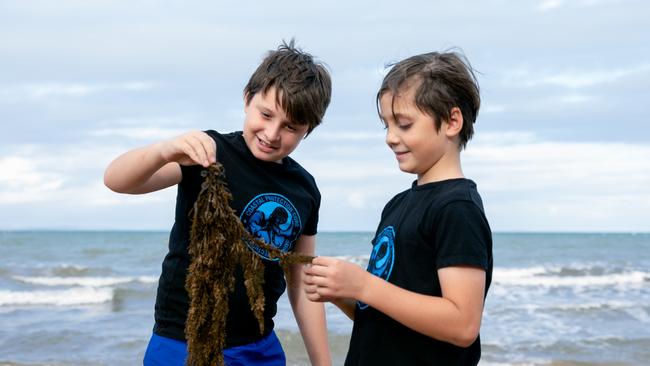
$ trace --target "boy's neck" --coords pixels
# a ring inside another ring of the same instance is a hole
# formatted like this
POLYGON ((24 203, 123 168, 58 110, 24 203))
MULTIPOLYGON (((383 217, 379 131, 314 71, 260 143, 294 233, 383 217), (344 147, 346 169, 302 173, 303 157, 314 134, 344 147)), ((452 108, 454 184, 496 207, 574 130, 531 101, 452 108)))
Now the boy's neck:
POLYGON ((460 151, 446 154, 439 160, 427 171, 421 174, 418 174, 417 181, 417 185, 421 185, 429 183, 452 179, 464 178, 460 158, 460 151))

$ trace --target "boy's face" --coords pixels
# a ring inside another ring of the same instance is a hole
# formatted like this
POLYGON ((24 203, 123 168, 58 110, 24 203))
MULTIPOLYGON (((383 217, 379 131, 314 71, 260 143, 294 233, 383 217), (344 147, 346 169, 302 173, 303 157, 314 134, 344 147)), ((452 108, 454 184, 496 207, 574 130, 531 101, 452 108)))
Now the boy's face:
POLYGON ((386 142, 395 155, 401 171, 416 174, 420 183, 438 180, 445 172, 445 165, 452 150, 453 142, 445 136, 448 124, 443 122, 439 131, 436 130, 434 118, 418 109, 415 103, 415 88, 409 88, 394 96, 391 92, 387 92, 381 96, 380 101, 381 116, 386 127, 386 142))
POLYGON ((296 124, 288 119, 285 112, 276 102, 276 89, 272 86, 265 95, 262 91, 257 93, 245 107, 245 120, 243 130, 243 136, 249 149, 256 158, 264 161, 281 163, 281 160, 295 150, 308 131, 308 126, 296 124))

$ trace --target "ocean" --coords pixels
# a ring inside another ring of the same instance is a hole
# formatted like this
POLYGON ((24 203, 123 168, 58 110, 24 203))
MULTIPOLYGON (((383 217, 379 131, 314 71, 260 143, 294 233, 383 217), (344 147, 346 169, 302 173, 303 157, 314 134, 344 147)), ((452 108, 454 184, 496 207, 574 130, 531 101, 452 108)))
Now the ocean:
MULTIPOLYGON (((495 233, 494 238, 494 278, 486 302, 481 332, 483 355, 480 365, 551 365, 555 366, 624 365, 650 365, 650 234, 573 234, 495 233)), ((167 244, 168 232, 0 232, 0 365, 24 366, 95 365, 140 365, 153 325, 153 310, 157 281, 167 244)), ((345 258, 365 267, 369 256, 372 233, 327 233, 318 234, 318 254, 345 258)), ((286 351, 289 365, 309 365, 308 359, 285 294, 280 300, 276 329, 286 351)), ((343 364, 352 323, 334 307, 328 304, 327 311, 330 341, 335 365, 343 364)))

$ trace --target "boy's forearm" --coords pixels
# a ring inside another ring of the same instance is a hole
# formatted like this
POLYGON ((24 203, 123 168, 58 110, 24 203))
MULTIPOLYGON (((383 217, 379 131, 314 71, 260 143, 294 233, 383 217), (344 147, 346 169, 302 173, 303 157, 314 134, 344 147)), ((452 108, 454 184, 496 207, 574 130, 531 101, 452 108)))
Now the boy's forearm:
POLYGON ((104 179, 105 185, 112 190, 121 193, 138 193, 137 189, 144 184, 162 167, 167 163, 160 152, 160 148, 159 143, 157 143, 129 151, 121 155, 109 164, 105 172, 104 179))
POLYGON ((376 276, 372 276, 372 280, 368 281, 368 285, 360 296, 359 300, 369 305, 411 329, 435 339, 447 342, 460 347, 466 347, 472 344, 478 334, 478 329, 480 325, 480 312, 476 320, 476 315, 460 309, 451 301, 442 297, 424 295, 406 290, 392 284, 376 276))
MULTIPOLYGON (((323 365, 330 366, 331 362, 324 306, 322 303, 312 302, 307 298, 304 287, 304 273, 302 264, 294 264, 290 266, 289 273, 291 280, 288 287, 288 296, 312 365, 323 365)), ((315 252, 316 238, 312 235, 301 235, 297 241, 293 252, 305 255, 313 256, 315 252)))
POLYGON ((305 297, 304 292, 300 286, 295 287, 290 287, 288 293, 291 304, 308 354, 312 365, 331 365, 331 354, 330 354, 324 307, 322 303, 311 302, 305 297))

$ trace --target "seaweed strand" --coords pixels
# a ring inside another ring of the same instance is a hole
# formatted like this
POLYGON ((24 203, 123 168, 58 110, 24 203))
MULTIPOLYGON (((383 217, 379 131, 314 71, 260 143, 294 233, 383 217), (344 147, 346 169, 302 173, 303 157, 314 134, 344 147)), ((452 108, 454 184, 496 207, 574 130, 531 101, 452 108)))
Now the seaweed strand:
POLYGON ((251 310, 258 321, 261 335, 264 331, 264 263, 260 257, 247 247, 245 241, 259 246, 268 251, 270 259, 279 260, 287 278, 290 282, 288 269, 291 264, 310 263, 314 257, 282 251, 253 236, 246 230, 230 205, 232 197, 225 183, 225 173, 222 165, 217 162, 201 173, 204 178, 199 195, 191 212, 192 222, 190 235, 189 252, 191 260, 185 286, 190 298, 190 305, 185 329, 188 345, 188 355, 187 364, 193 366, 224 365, 223 352, 226 336, 226 321, 229 308, 228 301, 229 295, 234 290, 236 269, 241 267, 251 310))

